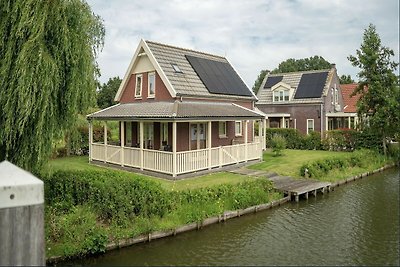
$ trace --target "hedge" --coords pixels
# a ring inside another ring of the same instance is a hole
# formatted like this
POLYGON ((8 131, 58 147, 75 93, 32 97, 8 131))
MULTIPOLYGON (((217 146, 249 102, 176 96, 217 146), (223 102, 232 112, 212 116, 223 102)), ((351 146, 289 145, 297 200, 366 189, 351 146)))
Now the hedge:
POLYGON ((322 142, 323 147, 325 150, 346 151, 351 151, 364 148, 367 149, 371 149, 379 151, 382 151, 382 143, 380 139, 377 134, 370 131, 359 131, 351 129, 345 130, 330 130, 325 133, 325 137, 322 142))
POLYGON ((279 135, 285 138, 286 142, 286 148, 291 149, 302 149, 306 150, 321 149, 321 140, 319 132, 312 132, 308 135, 304 135, 300 133, 297 129, 289 128, 290 129, 282 128, 266 128, 266 143, 267 147, 271 147, 271 140, 274 135, 279 135))

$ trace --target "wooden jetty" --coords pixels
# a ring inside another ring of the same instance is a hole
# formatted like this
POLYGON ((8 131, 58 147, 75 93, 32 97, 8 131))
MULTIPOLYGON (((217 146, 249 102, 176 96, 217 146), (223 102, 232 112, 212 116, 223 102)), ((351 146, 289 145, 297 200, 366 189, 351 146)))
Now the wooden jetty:
POLYGON ((257 170, 253 170, 245 168, 240 168, 229 171, 229 172, 245 175, 261 177, 264 177, 272 181, 275 189, 282 192, 286 195, 294 198, 297 203, 299 200, 300 196, 304 196, 307 200, 310 194, 316 196, 318 192, 324 193, 330 190, 331 183, 327 182, 321 182, 316 180, 310 179, 299 179, 286 176, 280 176, 276 173, 257 170))

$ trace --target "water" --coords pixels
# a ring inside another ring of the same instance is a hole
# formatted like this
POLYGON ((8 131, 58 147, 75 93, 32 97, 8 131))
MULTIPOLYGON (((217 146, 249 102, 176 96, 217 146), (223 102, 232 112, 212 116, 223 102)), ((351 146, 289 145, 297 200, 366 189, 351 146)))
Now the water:
POLYGON ((167 238, 112 251, 100 256, 71 262, 63 264, 108 266, 117 265, 239 265, 399 265, 399 169, 392 169, 335 189, 332 193, 309 198, 298 203, 291 202, 280 207, 230 220, 225 223, 209 226, 199 231, 194 231, 167 238))

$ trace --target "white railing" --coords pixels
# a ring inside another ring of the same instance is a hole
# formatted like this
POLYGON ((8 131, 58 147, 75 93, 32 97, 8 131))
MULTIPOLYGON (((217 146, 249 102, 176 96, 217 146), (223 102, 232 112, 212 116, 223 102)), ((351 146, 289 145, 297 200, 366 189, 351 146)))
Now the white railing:
POLYGON ((189 151, 181 152, 177 152, 177 174, 191 172, 208 168, 208 149, 202 149, 198 150, 189 151))
MULTIPOLYGON (((246 144, 239 144, 227 146, 215 147, 210 149, 204 149, 179 152, 176 153, 176 174, 182 174, 207 169, 243 162, 249 160, 260 159, 262 155, 261 146, 260 142, 247 143, 247 158, 246 155, 246 144), (211 158, 209 167, 209 156, 211 158)), ((141 166, 141 153, 140 148, 124 147, 100 144, 95 143, 91 145, 91 154, 93 160, 103 161, 116 164, 123 166, 127 166, 169 174, 173 174, 173 152, 143 149, 143 166, 141 166)))
POLYGON ((104 144, 93 143, 91 146, 91 153, 92 159, 100 161, 104 161, 105 152, 104 151, 104 144))
POLYGON ((145 169, 164 173, 171 174, 172 174, 173 170, 173 154, 172 152, 168 152, 155 150, 150 150, 146 149, 145 148, 144 153, 143 169, 145 169))
POLYGON ((139 168, 140 166, 140 148, 126 147, 124 147, 124 162, 121 162, 122 165, 139 168))

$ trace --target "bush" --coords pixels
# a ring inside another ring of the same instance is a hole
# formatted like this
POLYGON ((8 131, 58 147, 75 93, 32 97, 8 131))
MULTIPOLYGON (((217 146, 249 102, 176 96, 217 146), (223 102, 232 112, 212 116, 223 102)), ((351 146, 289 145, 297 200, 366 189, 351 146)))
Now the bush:
POLYGON ((283 151, 286 147, 286 142, 285 138, 277 134, 275 134, 272 138, 270 142, 273 153, 274 151, 275 156, 280 156, 282 153, 282 149, 283 151))
POLYGON ((378 135, 370 131, 357 131, 353 129, 342 130, 333 130, 325 132, 325 137, 322 143, 324 150, 343 151, 351 151, 364 148, 367 149, 371 149, 379 151, 382 151, 382 145, 378 135))
POLYGON ((307 150, 322 149, 320 133, 318 132, 312 132, 308 135, 303 135, 296 129, 288 128, 290 129, 280 128, 267 128, 266 131, 266 143, 267 147, 272 147, 272 139, 274 135, 279 135, 283 137, 286 141, 286 148, 291 149, 300 149, 307 150))

